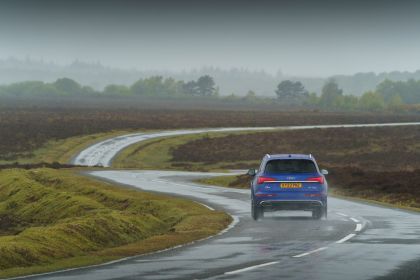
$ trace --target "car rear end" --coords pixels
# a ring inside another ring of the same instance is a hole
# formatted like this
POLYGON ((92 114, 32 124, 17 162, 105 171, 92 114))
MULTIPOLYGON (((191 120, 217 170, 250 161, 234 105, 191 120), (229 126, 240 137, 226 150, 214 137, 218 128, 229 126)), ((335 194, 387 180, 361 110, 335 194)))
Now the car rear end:
POLYGON ((324 176, 319 170, 315 161, 312 156, 290 156, 284 157, 273 157, 269 159, 262 165, 262 169, 255 177, 253 183, 253 202, 260 211, 297 210, 312 211, 314 218, 319 218, 326 213, 327 203, 327 183, 324 176))

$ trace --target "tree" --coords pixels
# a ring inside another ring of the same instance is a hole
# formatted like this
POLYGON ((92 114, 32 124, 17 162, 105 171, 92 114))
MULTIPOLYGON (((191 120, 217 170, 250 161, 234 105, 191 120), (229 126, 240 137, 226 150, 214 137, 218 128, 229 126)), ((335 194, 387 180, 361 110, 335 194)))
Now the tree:
POLYGON ((361 97, 359 101, 360 107, 361 108, 366 110, 375 111, 383 110, 385 108, 385 104, 384 99, 381 95, 375 92, 370 91, 365 93, 361 96, 361 97))
POLYGON ((57 80, 56 80, 53 85, 54 85, 56 89, 64 93, 65 94, 79 94, 83 93, 82 88, 78 83, 71 79, 67 78, 62 78, 57 80))
POLYGON ((389 103, 391 99, 393 99, 395 95, 399 95, 403 103, 412 104, 420 103, 420 80, 410 79, 406 81, 397 81, 385 80, 379 84, 376 88, 376 92, 378 92, 384 99, 386 103, 389 103))
POLYGON ((343 95, 342 101, 341 108, 347 110, 354 110, 358 108, 358 105, 359 101, 358 97, 357 97, 353 95, 343 95))
POLYGON ((176 81, 175 79, 171 78, 165 78, 163 82, 163 92, 161 93, 165 93, 167 95, 174 96, 180 93, 183 93, 182 86, 183 86, 183 82, 181 81, 176 81))
POLYGON ((190 81, 188 82, 183 84, 183 92, 188 95, 198 95, 197 84, 195 81, 190 81))
POLYGON ((91 86, 83 86, 81 89, 83 93, 83 94, 87 95, 91 95, 98 94, 91 86))
POLYGON ((399 89, 396 83, 388 79, 385 80, 376 86, 376 92, 380 94, 384 99, 388 103, 391 98, 391 97, 397 94, 399 94, 399 89))
POLYGON ((341 107, 343 103, 343 93, 342 89, 339 88, 337 83, 333 80, 328 80, 330 81, 326 82, 322 89, 322 93, 320 99, 320 105, 323 107, 332 109, 336 109, 341 107))
POLYGON ((318 105, 319 101, 319 98, 315 92, 312 92, 311 94, 310 92, 304 102, 304 106, 305 105, 313 107, 317 105, 318 105))
POLYGON ((212 96, 214 95, 216 91, 215 87, 215 83, 212 77, 208 75, 205 75, 200 77, 199 78, 196 83, 198 96, 199 95, 202 96, 212 96))
POLYGON ((153 76, 143 80, 145 91, 146 94, 155 95, 153 96, 162 95, 165 93, 165 89, 163 83, 163 77, 161 76, 153 76))
POLYGON ((131 94, 131 93, 130 89, 127 86, 123 85, 109 85, 107 86, 106 86, 103 92, 105 95, 109 95, 126 96, 131 94))
POLYGON ((398 94, 396 94, 392 96, 388 102, 387 105, 390 110, 396 111, 400 111, 402 108, 403 102, 401 98, 398 94))
POLYGON ((135 83, 131 85, 130 90, 133 94, 138 95, 142 95, 146 94, 146 89, 144 84, 144 80, 142 79, 140 79, 135 82, 135 83))
POLYGON ((294 82, 289 80, 285 80, 280 83, 279 83, 275 92, 277 95, 278 99, 282 102, 286 104, 302 104, 309 95, 307 91, 305 89, 301 82, 298 81, 294 82))
POLYGON ((148 95, 157 96, 167 94, 165 90, 165 88, 162 76, 154 76, 144 79, 140 79, 134 83, 131 87, 131 90, 133 94, 142 95, 148 95))

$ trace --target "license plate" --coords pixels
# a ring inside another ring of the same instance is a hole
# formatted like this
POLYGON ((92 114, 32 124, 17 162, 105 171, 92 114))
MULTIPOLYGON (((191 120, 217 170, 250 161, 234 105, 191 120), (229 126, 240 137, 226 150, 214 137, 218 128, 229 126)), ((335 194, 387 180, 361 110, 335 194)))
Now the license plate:
POLYGON ((302 183, 281 183, 280 186, 282 188, 302 188, 302 183))

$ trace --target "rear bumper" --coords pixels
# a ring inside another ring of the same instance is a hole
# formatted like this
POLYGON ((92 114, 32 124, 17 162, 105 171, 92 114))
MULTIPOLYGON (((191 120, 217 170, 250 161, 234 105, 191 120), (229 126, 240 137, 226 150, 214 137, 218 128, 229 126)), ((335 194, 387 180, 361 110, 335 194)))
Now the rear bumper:
POLYGON ((324 206, 324 202, 320 200, 263 200, 259 202, 260 207, 261 205, 264 209, 277 210, 306 210, 310 211, 317 208, 322 207, 324 206))

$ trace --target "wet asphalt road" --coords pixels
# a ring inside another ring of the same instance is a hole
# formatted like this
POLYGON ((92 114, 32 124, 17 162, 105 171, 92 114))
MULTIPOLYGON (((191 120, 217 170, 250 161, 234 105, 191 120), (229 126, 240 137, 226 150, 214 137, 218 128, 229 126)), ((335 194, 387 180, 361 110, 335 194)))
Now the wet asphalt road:
MULTIPOLYGON (((310 212, 286 212, 268 213, 263 221, 254 222, 250 217, 250 205, 249 190, 230 189, 196 184, 191 181, 200 177, 221 175, 214 173, 199 173, 168 171, 157 171, 108 170, 88 172, 90 176, 144 190, 186 197, 213 209, 226 211, 235 219, 229 228, 217 236, 191 244, 157 253, 131 258, 108 264, 42 275, 29 278, 34 279, 78 280, 86 279, 273 279, 420 279, 420 215, 400 210, 387 208, 330 197, 328 220, 312 220, 310 212)), ((87 149, 74 159, 76 163, 94 165, 99 163, 105 166, 110 164, 112 157, 130 141, 140 141, 154 136, 145 134, 135 136, 119 137, 87 149)))

